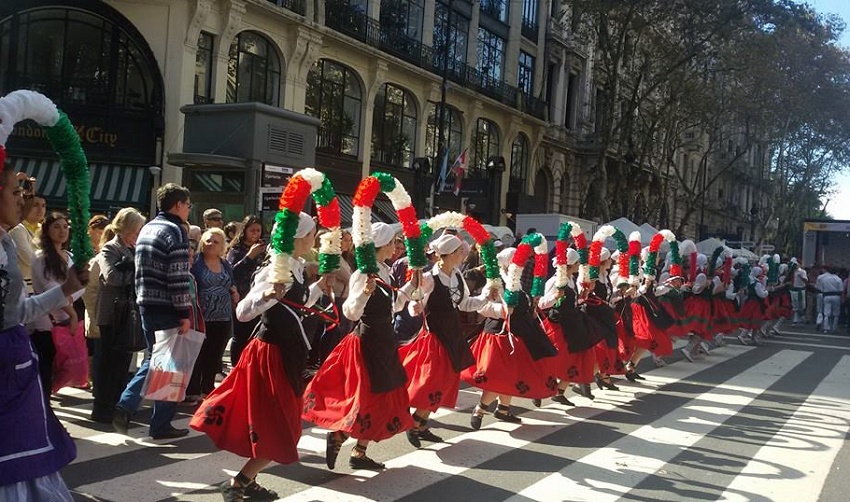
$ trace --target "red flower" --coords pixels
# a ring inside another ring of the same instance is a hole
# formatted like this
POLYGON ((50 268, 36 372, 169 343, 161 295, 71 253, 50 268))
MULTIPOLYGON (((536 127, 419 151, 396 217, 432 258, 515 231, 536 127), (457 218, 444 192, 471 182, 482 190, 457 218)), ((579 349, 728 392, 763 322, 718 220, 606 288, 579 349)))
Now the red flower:
POLYGON ((586 237, 584 233, 582 233, 574 237, 574 241, 577 249, 586 249, 587 247, 587 241, 586 237))
POLYGON ((302 211, 311 192, 311 186, 301 175, 295 174, 290 180, 280 198, 279 207, 281 210, 287 208, 296 213, 296 214, 302 211))
POLYGON ((483 244, 490 240, 490 233, 476 220, 470 216, 466 216, 463 221, 463 227, 475 240, 479 244, 483 244))
POLYGON ((664 239, 664 235, 657 233, 652 237, 649 247, 649 252, 658 252, 659 249, 664 239))
POLYGON ((640 256, 641 252, 641 245, 640 241, 630 241, 629 244, 628 252, 628 256, 640 256))
POLYGON ((628 253, 621 252, 618 258, 618 264, 619 268, 618 273, 619 277, 629 278, 629 257, 628 253))
POLYGON ((533 248, 527 243, 521 243, 517 248, 512 260, 512 263, 520 267, 524 267, 525 264, 533 253, 533 248))
POLYGON ((363 179, 358 186, 353 202, 355 206, 364 207, 371 207, 381 189, 379 180, 373 176, 368 177, 363 179))
POLYGON ((397 210, 397 214, 402 225, 403 232, 406 238, 416 238, 421 236, 421 230, 416 215, 416 209, 411 205, 407 207, 397 210))
POLYGON ((537 277, 545 278, 547 274, 548 268, 548 255, 544 253, 540 254, 536 254, 535 257, 534 272, 534 276, 537 277))
POLYGON ((594 267, 599 267, 600 263, 600 255, 603 244, 603 241, 593 241, 590 246, 590 251, 588 261, 589 266, 594 267))
POLYGON ((568 241, 557 240, 556 243, 556 254, 555 252, 556 263, 559 265, 567 265, 567 257, 568 241))
POLYGON ((317 211, 320 224, 327 228, 339 227, 341 223, 341 218, 338 197, 335 196, 326 206, 318 206, 317 211))

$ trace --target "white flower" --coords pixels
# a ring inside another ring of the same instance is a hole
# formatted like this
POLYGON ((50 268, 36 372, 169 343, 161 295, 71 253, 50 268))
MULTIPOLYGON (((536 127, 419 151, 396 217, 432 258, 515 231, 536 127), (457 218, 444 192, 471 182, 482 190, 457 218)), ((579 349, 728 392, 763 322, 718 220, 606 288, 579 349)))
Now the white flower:
POLYGON ((354 245, 358 247, 365 244, 372 242, 371 229, 371 207, 367 206, 354 206, 352 220, 352 237, 354 245))
POLYGON ((543 254, 547 254, 548 252, 548 243, 546 237, 541 234, 540 233, 541 238, 541 242, 536 246, 534 247, 534 251, 536 255, 543 254))
POLYGON ((271 282, 274 284, 287 284, 292 282, 291 268, 289 262, 291 256, 287 253, 273 253, 271 260, 272 271, 271 272, 271 282))
POLYGON ((437 215, 428 220, 428 226, 434 230, 445 228, 462 228, 465 215, 455 212, 445 212, 437 215))
POLYGON ((608 237, 612 237, 616 233, 616 229, 611 225, 604 225, 599 228, 593 237, 593 241, 605 241, 608 237))
POLYGON ((391 191, 386 193, 386 194, 396 211, 403 209, 411 205, 412 203, 411 199, 406 189, 398 179, 394 178, 395 184, 395 188, 391 191))
POLYGON ((659 233, 663 236, 665 241, 670 242, 676 241, 676 237, 674 233, 668 229, 664 229, 659 231, 659 233))
POLYGON ((631 242, 634 241, 641 242, 642 237, 639 231, 633 231, 629 236, 628 240, 631 242))
POLYGON ((320 189, 324 180, 325 176, 323 173, 312 168, 306 168, 297 172, 296 174, 300 174, 302 178, 306 180, 311 186, 311 193, 315 191, 320 189))
POLYGON ((16 123, 26 119, 31 119, 44 127, 51 127, 59 121, 59 112, 54 103, 45 96, 34 91, 24 90, 16 90, 0 99, 0 145, 5 145, 8 137, 11 133, 16 123))
POLYGON ((568 270, 566 265, 557 265, 555 270, 556 274, 556 284, 558 288, 562 288, 568 284, 569 278, 568 270))
POLYGON ((521 290, 521 279, 523 268, 524 267, 511 263, 508 268, 507 278, 505 286, 507 290, 515 292, 521 290))
POLYGON ((340 255, 341 253, 342 232, 340 227, 333 227, 330 231, 325 233, 320 236, 320 243, 319 252, 323 254, 340 255))
POLYGON ((583 233, 583 231, 578 223, 570 221, 569 223, 571 227, 570 235, 575 238, 583 233))

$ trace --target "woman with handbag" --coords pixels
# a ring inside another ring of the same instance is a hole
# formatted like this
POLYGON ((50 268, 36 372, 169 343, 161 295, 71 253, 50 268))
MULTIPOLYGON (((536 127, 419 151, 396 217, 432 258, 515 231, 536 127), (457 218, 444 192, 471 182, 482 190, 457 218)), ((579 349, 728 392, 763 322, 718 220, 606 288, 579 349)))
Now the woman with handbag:
MULTIPOLYGON (((39 247, 31 264, 31 270, 34 294, 40 294, 64 283, 71 262, 71 254, 66 248, 69 238, 69 220, 63 213, 51 212, 44 220, 37 236, 37 243, 39 247)), ((32 321, 29 325, 32 341, 39 358, 39 369, 44 396, 49 398, 53 388, 54 360, 56 353, 52 332, 55 326, 69 326, 72 333, 76 333, 80 320, 72 303, 61 308, 56 309, 32 321)), ((76 300, 82 296, 84 288, 72 295, 72 299, 76 300)))
POLYGON ((134 274, 135 270, 133 246, 146 219, 135 208, 125 208, 120 210, 107 228, 107 232, 114 233, 114 237, 103 245, 97 257, 100 272, 96 278, 100 285, 97 296, 94 322, 99 326, 101 351, 97 366, 94 372, 96 382, 91 420, 102 423, 111 423, 114 409, 128 380, 130 364, 134 351, 142 350, 145 346, 138 315, 135 311, 134 274), (138 339, 139 345, 133 342, 134 337, 138 339))

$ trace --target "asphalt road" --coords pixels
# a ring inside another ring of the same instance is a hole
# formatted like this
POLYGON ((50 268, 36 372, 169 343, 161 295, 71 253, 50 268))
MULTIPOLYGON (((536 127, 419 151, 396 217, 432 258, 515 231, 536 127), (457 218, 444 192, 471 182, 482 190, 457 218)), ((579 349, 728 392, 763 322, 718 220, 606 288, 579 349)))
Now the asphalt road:
MULTIPOLYGON (((569 397, 579 406, 572 408, 546 401, 537 409, 527 400, 515 399, 515 411, 523 418, 523 425, 498 422, 488 415, 480 432, 469 428, 469 415, 478 398, 478 390, 463 388, 457 410, 440 410, 433 419, 435 429, 446 441, 415 451, 402 435, 369 447, 369 455, 389 466, 383 473, 349 470, 344 447, 334 472, 324 466, 324 431, 304 424, 300 465, 272 466, 259 475, 258 482, 277 491, 284 500, 317 501, 498 501, 717 500, 742 501, 846 501, 850 492, 850 450, 846 444, 850 421, 850 338, 846 332, 828 336, 785 324, 781 336, 768 339, 764 347, 743 347, 733 337, 703 360, 690 363, 678 357, 668 359, 668 366, 655 369, 647 359, 641 367, 647 380, 638 384, 620 381, 621 391, 597 391, 593 402, 578 396, 569 397)), ((205 436, 195 432, 173 443, 146 438, 149 409, 142 411, 127 437, 113 433, 110 426, 88 422, 91 394, 67 389, 52 401, 54 408, 78 443, 78 459, 62 472, 76 500, 125 501, 141 502, 167 500, 204 501, 222 500, 215 486, 239 469, 244 459, 216 450, 205 436)), ((192 409, 183 407, 174 425, 185 426, 192 409)))

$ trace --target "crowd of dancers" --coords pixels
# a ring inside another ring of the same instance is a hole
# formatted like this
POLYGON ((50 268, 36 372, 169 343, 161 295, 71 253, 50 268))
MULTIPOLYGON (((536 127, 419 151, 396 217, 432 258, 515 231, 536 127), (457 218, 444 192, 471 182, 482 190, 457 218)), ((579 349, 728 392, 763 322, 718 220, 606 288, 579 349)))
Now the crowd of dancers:
MULTIPOLYGON (((284 464, 297 462, 302 419, 327 430, 325 460, 331 470, 347 438, 356 440, 348 460, 353 469, 384 470, 382 463, 367 456, 367 445, 403 433, 413 448, 443 440, 429 425, 429 415, 441 407, 455 408, 461 381, 481 390, 480 400, 470 414, 470 427, 478 430, 489 413, 496 420, 521 423, 511 410, 512 398, 531 399, 537 407, 546 399, 571 407, 567 389, 593 400, 592 383, 600 389, 619 390, 611 377, 620 375, 633 382, 642 380, 636 365, 649 352, 658 364, 673 351, 675 337, 689 340, 682 353, 691 361, 723 342, 723 335, 737 335, 742 344, 760 344, 779 320, 792 315, 792 283, 799 275, 796 260, 781 264, 778 255, 764 256, 757 263, 731 256, 728 248, 719 247, 709 256, 699 253, 691 240, 678 241, 673 233, 663 229, 643 248, 638 232, 627 237, 613 226, 602 226, 589 240, 577 223, 565 223, 552 244, 540 233, 527 233, 516 246, 495 251, 492 238, 471 217, 454 213, 439 214, 420 227, 410 216, 410 200, 400 183, 368 177, 357 192, 352 232, 357 266, 349 281, 349 295, 339 314, 353 322, 355 328, 340 341, 309 380, 304 378, 310 345, 302 320, 319 312, 313 304, 333 290, 327 275, 307 285, 301 253, 308 251, 315 241, 317 222, 302 211, 304 198, 284 209, 278 241, 289 242, 256 272, 251 290, 236 306, 239 320, 261 319, 238 363, 221 384, 206 397, 189 424, 209 436, 218 447, 249 459, 234 477, 220 486, 225 501, 275 499, 278 494, 256 483, 256 474, 272 461, 284 464), (380 183, 399 213, 408 243, 408 267, 400 287, 394 287, 386 260, 393 253, 395 233, 387 223, 371 223, 370 205, 376 195, 380 183), (394 319, 400 312, 422 324, 411 339, 399 346, 394 319), (478 253, 482 278, 471 287, 459 269, 470 253, 478 253), (483 322, 464 322, 464 313, 476 313, 483 322), (614 241, 613 252, 604 246, 614 241)), ((333 254, 334 228, 323 234, 323 246, 333 254)), ((319 208, 319 224, 334 205, 326 196, 319 208)), ((323 185, 321 178, 309 181, 313 188, 323 185)))

